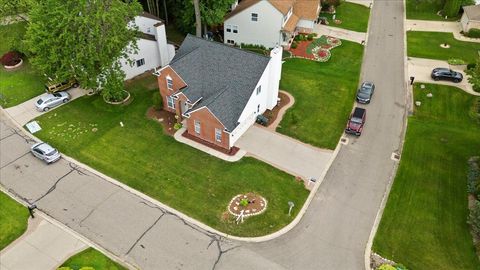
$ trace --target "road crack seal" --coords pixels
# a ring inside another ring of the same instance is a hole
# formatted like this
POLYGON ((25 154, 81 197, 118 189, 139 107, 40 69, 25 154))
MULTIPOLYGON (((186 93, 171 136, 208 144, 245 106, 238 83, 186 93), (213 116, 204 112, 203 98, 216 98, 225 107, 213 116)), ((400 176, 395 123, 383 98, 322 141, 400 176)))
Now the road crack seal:
POLYGON ((151 226, 146 229, 134 243, 130 248, 125 254, 126 255, 128 255, 133 249, 142 238, 156 225, 165 214, 163 211, 162 213, 151 226))
POLYGON ((33 205, 55 190, 58 183, 63 179, 70 174, 75 171, 75 169, 71 169, 71 170, 58 179, 56 181, 50 189, 44 194, 37 199, 32 202, 33 205))

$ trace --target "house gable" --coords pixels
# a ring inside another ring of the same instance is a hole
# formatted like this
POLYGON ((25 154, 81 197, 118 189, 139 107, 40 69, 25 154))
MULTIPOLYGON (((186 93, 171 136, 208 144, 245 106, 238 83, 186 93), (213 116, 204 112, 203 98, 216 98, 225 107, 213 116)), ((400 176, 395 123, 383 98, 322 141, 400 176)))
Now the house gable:
POLYGON ((190 113, 189 118, 187 118, 187 132, 191 135, 198 137, 208 142, 219 146, 226 149, 230 148, 229 138, 229 134, 225 130, 224 126, 207 107, 203 107, 190 113), (217 140, 216 132, 221 131, 221 136, 220 140, 217 140), (197 121, 197 129, 195 125, 197 121))
MULTIPOLYGON (((181 90, 187 86, 183 80, 170 66, 166 66, 160 70, 160 74, 157 76, 157 80, 161 97, 162 97, 163 107, 164 110, 176 113, 179 106, 176 103, 175 109, 169 107, 169 102, 168 97, 172 97, 176 94, 178 94, 181 90), (172 80, 172 86, 170 89, 168 84, 167 79, 172 80)), ((177 103, 178 98, 175 98, 175 102, 177 103)), ((187 100, 186 97, 182 100, 187 100)))

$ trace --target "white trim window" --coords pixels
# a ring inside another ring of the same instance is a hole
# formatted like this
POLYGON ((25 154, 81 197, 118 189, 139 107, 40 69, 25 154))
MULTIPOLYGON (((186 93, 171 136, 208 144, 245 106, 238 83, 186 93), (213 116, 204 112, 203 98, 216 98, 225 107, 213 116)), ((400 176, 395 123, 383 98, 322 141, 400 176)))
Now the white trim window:
POLYGON ((234 33, 238 33, 238 26, 234 25, 233 27, 232 25, 232 30, 233 28, 232 32, 234 33))
POLYGON ((233 40, 228 39, 227 42, 227 44, 232 45, 236 44, 235 43, 235 41, 233 40))
POLYGON ((201 125, 200 121, 196 120, 194 120, 194 129, 195 133, 200 134, 201 130, 201 125))
POLYGON ((259 85, 256 90, 256 95, 259 95, 261 92, 261 85, 259 85))
POLYGON ((231 26, 232 25, 226 25, 226 32, 231 32, 232 31, 231 26))
POLYGON ((139 67, 145 64, 145 60, 143 57, 142 59, 136 60, 136 66, 139 67))
POLYGON ((217 142, 221 142, 222 140, 222 130, 217 128, 215 128, 215 138, 217 142))
POLYGON ((175 102, 173 97, 171 96, 167 96, 167 106, 172 109, 175 109, 175 102))
POLYGON ((169 76, 167 76, 166 79, 167 87, 169 90, 173 90, 173 81, 171 77, 169 76))
POLYGON ((251 21, 258 21, 258 13, 251 13, 251 21))

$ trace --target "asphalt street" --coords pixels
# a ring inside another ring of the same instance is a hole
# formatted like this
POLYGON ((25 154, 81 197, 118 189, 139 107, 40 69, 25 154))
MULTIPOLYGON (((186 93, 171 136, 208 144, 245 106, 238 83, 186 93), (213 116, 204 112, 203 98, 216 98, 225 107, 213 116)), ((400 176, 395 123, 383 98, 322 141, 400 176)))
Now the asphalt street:
POLYGON ((364 251, 387 185, 394 171, 396 161, 390 159, 392 152, 397 151, 401 144, 406 105, 404 77, 403 1, 374 1, 369 36, 362 71, 362 78, 376 83, 376 92, 371 104, 364 106, 367 110, 367 122, 364 133, 359 139, 350 137, 348 145, 343 146, 301 222, 288 233, 274 240, 250 244, 228 240, 192 224, 173 213, 161 208, 117 185, 64 159, 48 167, 29 153, 29 147, 34 142, 16 129, 3 115, 0 124, 0 184, 10 192, 27 202, 36 204, 39 209, 101 247, 129 263, 143 269, 360 269, 364 269, 364 251))

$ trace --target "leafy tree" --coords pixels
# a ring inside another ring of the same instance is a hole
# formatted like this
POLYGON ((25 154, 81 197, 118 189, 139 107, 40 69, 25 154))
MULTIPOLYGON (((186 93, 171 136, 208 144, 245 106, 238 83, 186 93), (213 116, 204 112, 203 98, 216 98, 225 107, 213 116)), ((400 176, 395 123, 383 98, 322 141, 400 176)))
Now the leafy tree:
POLYGON ((462 1, 463 0, 446 0, 445 5, 443 11, 445 16, 451 17, 455 17, 458 15, 462 1))
POLYGON ((137 50, 136 42, 137 28, 129 23, 141 12, 141 5, 135 0, 104 0, 100 1, 90 0, 42 0, 33 6, 29 14, 29 23, 25 40, 28 46, 32 64, 43 73, 49 77, 60 81, 75 77, 84 88, 97 90, 101 88, 108 89, 105 93, 111 95, 114 88, 119 93, 124 89, 118 89, 120 79, 123 84, 122 72, 118 63, 119 59, 126 58, 128 54, 137 50))
POLYGON ((478 92, 480 92, 480 55, 477 59, 476 64, 473 68, 468 69, 466 72, 466 73, 471 76, 468 79, 469 82, 473 85, 473 89, 478 92))
POLYGON ((0 18, 2 18, 8 16, 16 16, 18 19, 26 21, 28 17, 24 16, 27 11, 28 13, 28 11, 34 2, 32 1, 34 0, 0 0, 0 18))
POLYGON ((476 200, 475 203, 474 207, 470 210, 470 213, 468 219, 468 224, 470 224, 473 232, 475 235, 480 236, 480 201, 476 200))

